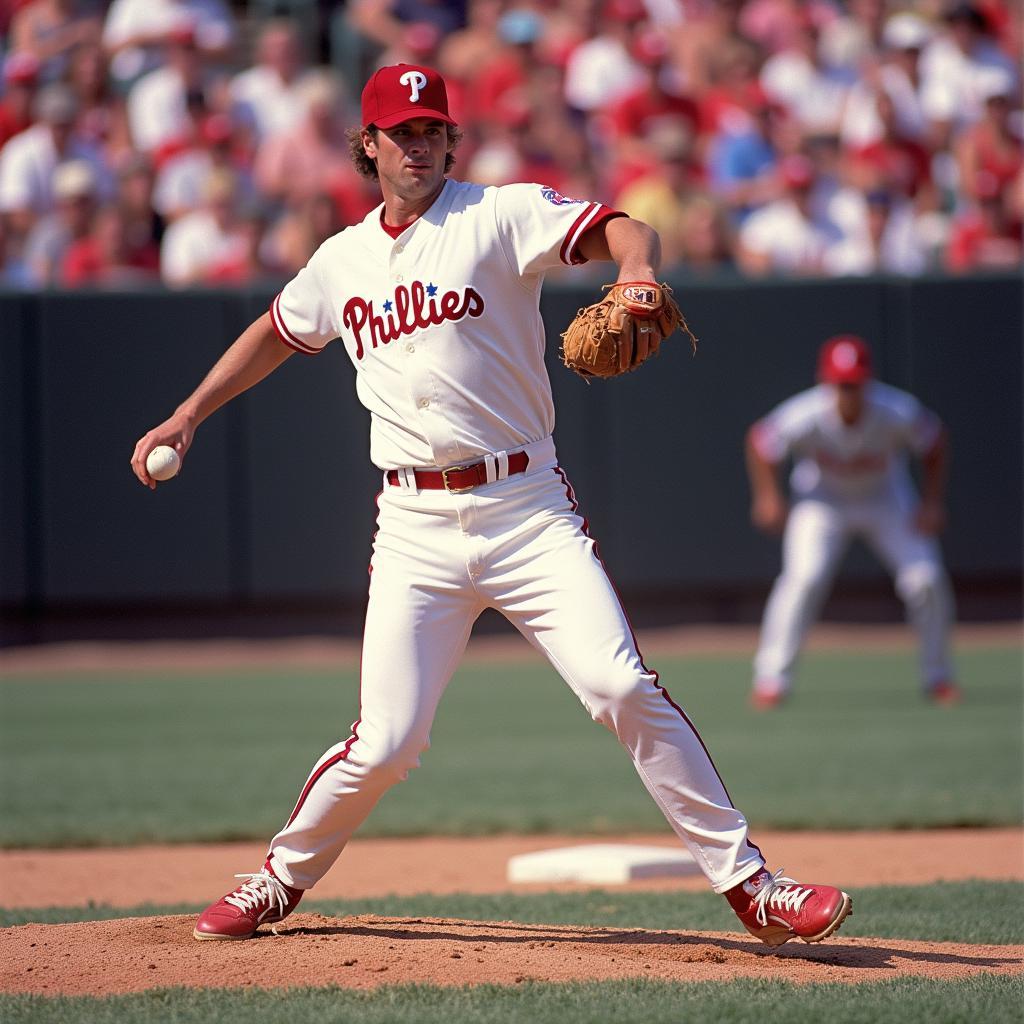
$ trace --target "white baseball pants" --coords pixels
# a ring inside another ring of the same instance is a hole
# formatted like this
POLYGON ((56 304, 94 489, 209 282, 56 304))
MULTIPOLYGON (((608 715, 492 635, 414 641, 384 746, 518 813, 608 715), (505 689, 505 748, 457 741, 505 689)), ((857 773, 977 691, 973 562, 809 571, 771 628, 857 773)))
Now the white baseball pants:
POLYGON ((747 839, 747 821, 733 805, 694 727, 641 659, 628 622, 579 514, 571 487, 556 464, 551 439, 532 446, 529 470, 463 494, 386 487, 380 497, 362 656, 359 718, 347 739, 326 751, 313 768, 288 823, 271 842, 269 857, 273 870, 285 884, 306 889, 325 874, 386 788, 404 779, 427 747, 436 707, 465 649, 473 623, 485 607, 497 608, 549 659, 593 718, 612 731, 629 753, 643 783, 717 892, 723 892, 754 874, 764 864, 760 852, 747 839))
POLYGON ((791 685, 794 666, 809 625, 816 619, 839 564, 853 536, 862 536, 894 576, 896 590, 919 637, 921 680, 925 687, 954 678, 949 653, 949 636, 953 615, 953 599, 936 539, 918 533, 913 524, 914 496, 898 492, 878 500, 842 505, 819 499, 800 500, 790 511, 783 538, 783 569, 775 581, 765 608, 759 647, 754 660, 755 688, 784 693, 791 685))

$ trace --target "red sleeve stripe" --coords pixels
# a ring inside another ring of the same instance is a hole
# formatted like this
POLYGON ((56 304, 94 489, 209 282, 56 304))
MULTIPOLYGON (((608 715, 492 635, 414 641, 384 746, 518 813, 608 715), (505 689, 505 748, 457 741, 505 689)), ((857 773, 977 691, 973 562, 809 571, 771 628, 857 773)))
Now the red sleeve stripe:
POLYGON ((774 439, 774 430, 763 420, 758 420, 753 426, 750 432, 751 441, 756 452, 769 462, 778 462, 778 457, 774 450, 776 446, 772 443, 774 439))
POLYGON ((581 256, 576 250, 579 241, 585 232, 608 217, 614 215, 619 215, 618 212, 600 203, 590 203, 584 210, 574 223, 566 235, 559 254, 561 261, 569 266, 586 262, 586 257, 581 256))
POLYGON ((270 308, 272 323, 281 341, 290 347, 304 354, 318 354, 320 350, 312 347, 303 342, 290 332, 284 322, 279 309, 280 295, 279 293, 273 301, 270 308))

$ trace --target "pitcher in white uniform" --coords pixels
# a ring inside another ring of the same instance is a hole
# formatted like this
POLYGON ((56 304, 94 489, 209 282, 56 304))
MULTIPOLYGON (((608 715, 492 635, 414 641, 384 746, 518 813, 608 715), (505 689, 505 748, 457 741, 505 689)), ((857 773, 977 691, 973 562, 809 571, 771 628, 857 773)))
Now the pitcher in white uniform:
POLYGON ((910 394, 872 379, 871 351, 864 340, 850 334, 830 338, 819 351, 818 385, 788 399, 751 427, 747 436, 747 463, 753 496, 753 524, 768 532, 783 532, 783 566, 767 601, 754 668, 752 705, 765 709, 779 705, 790 691, 796 660, 808 627, 816 617, 851 537, 862 536, 893 574, 896 589, 919 636, 921 688, 925 697, 944 705, 961 699, 950 660, 949 641, 954 602, 936 538, 945 523, 944 497, 947 460, 947 435, 937 416, 910 394), (779 482, 779 465, 792 457, 791 509, 779 482), (910 455, 919 457, 922 473, 922 493, 916 493, 907 465, 910 455))
POLYGON ((363 645, 359 713, 350 735, 318 758, 283 829, 271 841, 264 866, 199 916, 196 939, 246 939, 262 924, 281 921, 328 870, 384 791, 419 764, 440 698, 462 655, 475 620, 486 607, 498 609, 550 660, 592 717, 612 731, 629 754, 644 784, 717 893, 724 893, 748 930, 773 946, 796 936, 812 942, 832 934, 849 912, 850 897, 835 887, 802 884, 770 874, 691 723, 645 663, 555 453, 553 400, 544 362, 545 330, 538 306, 546 271, 592 259, 614 260, 620 281, 653 282, 661 248, 654 230, 595 202, 569 199, 538 183, 484 187, 447 178, 459 138, 441 76, 427 67, 399 65, 379 69, 362 92, 362 127, 349 134, 356 167, 379 181, 385 201, 361 222, 328 239, 274 301, 270 310, 243 333, 174 415, 138 441, 132 465, 142 483, 154 486, 145 469, 146 454, 157 444, 173 444, 184 457, 199 423, 226 401, 255 384, 297 351, 313 356, 334 340, 343 346, 354 368, 357 397, 371 412, 370 458, 383 471, 363 645))

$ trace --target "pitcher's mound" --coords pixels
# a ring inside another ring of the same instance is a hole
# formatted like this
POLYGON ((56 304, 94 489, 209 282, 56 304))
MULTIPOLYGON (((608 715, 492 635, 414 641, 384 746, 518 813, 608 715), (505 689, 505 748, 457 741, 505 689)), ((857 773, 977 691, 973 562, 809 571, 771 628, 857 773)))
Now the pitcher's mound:
POLYGON ((207 987, 268 987, 337 985, 361 989, 412 982, 446 985, 611 979, 640 976, 675 981, 731 980, 738 977, 778 978, 802 983, 876 981, 903 975, 960 979, 979 973, 1024 974, 1024 946, 978 946, 836 936, 813 947, 795 940, 773 952, 748 935, 542 925, 441 919, 416 919, 369 916, 331 918, 316 914, 293 914, 275 934, 263 930, 255 940, 198 943, 192 938, 193 916, 138 918, 60 925, 28 925, 0 930, 0 991, 45 994, 103 995, 170 986, 207 987))

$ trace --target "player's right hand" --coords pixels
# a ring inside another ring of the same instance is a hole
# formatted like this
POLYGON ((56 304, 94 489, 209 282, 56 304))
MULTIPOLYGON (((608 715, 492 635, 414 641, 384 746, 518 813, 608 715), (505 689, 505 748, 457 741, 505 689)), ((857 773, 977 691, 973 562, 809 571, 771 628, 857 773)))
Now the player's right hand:
POLYGON ((768 533, 777 534, 783 531, 788 514, 788 503, 781 495, 774 493, 767 493, 755 496, 751 510, 751 518, 754 525, 759 529, 768 533))
POLYGON ((146 468, 146 461, 150 452, 159 445, 174 447, 182 461, 192 442, 194 434, 194 428, 188 418, 179 413, 175 413, 163 423, 149 431, 137 442, 130 462, 133 472, 142 484, 155 490, 157 482, 151 478, 146 468))

